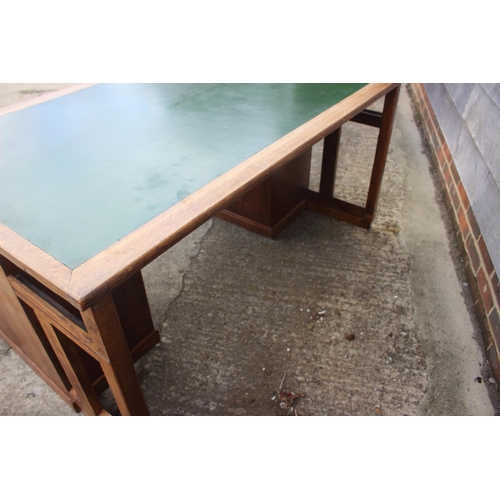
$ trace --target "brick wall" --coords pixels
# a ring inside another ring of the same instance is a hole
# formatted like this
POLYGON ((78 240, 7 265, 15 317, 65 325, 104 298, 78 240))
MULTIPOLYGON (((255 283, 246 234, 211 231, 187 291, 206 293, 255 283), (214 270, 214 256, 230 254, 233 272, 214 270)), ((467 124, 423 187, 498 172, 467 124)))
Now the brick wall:
POLYGON ((439 182, 450 217, 454 225, 457 241, 466 259, 465 266, 471 291, 475 301, 476 313, 481 323, 488 361, 498 383, 500 384, 500 281, 478 225, 467 194, 459 175, 454 161, 430 102, 423 84, 410 84, 410 90, 430 154, 432 162, 438 175, 439 182))

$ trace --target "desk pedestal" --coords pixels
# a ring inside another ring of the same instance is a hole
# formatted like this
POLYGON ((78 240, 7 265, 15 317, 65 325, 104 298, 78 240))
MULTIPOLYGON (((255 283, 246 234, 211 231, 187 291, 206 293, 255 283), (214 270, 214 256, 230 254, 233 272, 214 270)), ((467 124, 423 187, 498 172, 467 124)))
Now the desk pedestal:
POLYGON ((311 151, 310 149, 287 164, 253 188, 235 202, 219 213, 218 217, 225 220, 267 237, 273 238, 307 207, 307 191, 309 184, 311 161, 311 151))
MULTIPOLYGON (((94 406, 88 405, 89 393, 97 394, 108 386, 108 382, 103 372, 98 356, 92 355, 57 329, 50 326, 50 319, 45 315, 46 308, 57 310, 62 318, 66 317, 69 324, 73 323, 85 329, 81 314, 75 308, 31 278, 7 260, 1 259, 0 264, 0 336, 62 399, 76 410, 82 410, 87 414, 100 414, 101 410, 96 397, 94 406), (68 370, 67 356, 71 357, 72 370, 68 370), (79 372, 77 381, 73 378, 75 369, 79 372), (44 304, 41 308, 36 304, 44 304)), ((131 358, 135 362, 159 341, 159 335, 152 322, 141 273, 132 276, 111 293, 131 358)))

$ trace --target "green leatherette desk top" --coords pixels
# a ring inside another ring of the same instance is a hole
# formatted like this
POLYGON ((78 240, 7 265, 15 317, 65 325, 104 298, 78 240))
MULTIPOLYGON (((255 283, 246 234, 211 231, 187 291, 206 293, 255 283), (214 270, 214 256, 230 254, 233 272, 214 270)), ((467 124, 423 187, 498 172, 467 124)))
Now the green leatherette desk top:
POLYGON ((365 84, 103 84, 94 86, 0 117, 0 221, 5 225, 71 269, 75 268, 197 190, 361 88, 365 84))

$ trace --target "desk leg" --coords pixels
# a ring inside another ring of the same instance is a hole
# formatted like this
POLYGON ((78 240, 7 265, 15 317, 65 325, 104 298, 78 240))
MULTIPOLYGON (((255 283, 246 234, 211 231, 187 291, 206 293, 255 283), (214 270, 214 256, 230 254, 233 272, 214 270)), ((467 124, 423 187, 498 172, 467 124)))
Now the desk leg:
POLYGON ((385 96, 383 112, 364 110, 351 120, 366 125, 380 128, 377 144, 368 193, 365 207, 355 205, 335 197, 334 192, 340 134, 340 128, 325 138, 319 193, 309 189, 307 193, 308 201, 308 208, 331 217, 368 229, 371 227, 379 195, 390 142, 400 87, 399 84, 385 96))
POLYGON ((82 312, 82 317, 88 332, 92 339, 92 342, 102 357, 99 362, 120 411, 122 415, 132 415, 136 416, 149 414, 147 407, 120 322, 113 298, 109 293, 101 299, 97 304, 82 312))
POLYGON ((322 162, 319 193, 322 198, 329 199, 334 195, 335 182, 336 176, 340 142, 341 131, 341 126, 324 139, 324 145, 322 162))
POLYGON ((366 205, 366 217, 372 222, 379 195, 386 161, 389 148, 390 139, 392 134, 393 124, 399 95, 400 87, 398 86, 388 94, 385 98, 382 119, 373 167, 366 205))

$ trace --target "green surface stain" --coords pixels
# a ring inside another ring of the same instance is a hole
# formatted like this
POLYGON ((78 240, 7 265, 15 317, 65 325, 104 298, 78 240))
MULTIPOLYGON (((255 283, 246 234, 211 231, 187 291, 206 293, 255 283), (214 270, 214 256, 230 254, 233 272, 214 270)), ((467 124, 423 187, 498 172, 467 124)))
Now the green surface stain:
POLYGON ((148 176, 146 189, 154 189, 162 186, 166 184, 168 184, 169 181, 167 177, 159 173, 155 173, 149 177, 148 176))

